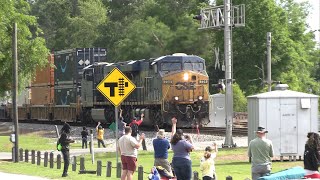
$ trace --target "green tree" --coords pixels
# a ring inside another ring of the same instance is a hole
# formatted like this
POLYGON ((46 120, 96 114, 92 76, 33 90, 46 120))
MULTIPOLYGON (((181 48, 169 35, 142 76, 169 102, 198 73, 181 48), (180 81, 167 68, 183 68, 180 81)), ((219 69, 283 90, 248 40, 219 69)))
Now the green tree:
POLYGON ((0 16, 1 20, 0 27, 0 37, 1 41, 0 52, 0 67, 1 65, 0 74, 1 79, 0 86, 0 95, 3 96, 5 91, 7 91, 11 89, 13 79, 12 76, 12 69, 13 65, 12 54, 12 43, 13 23, 16 22, 18 29, 18 41, 19 79, 19 89, 24 88, 27 83, 29 82, 34 71, 38 66, 43 66, 47 62, 46 59, 48 54, 48 50, 45 46, 45 41, 43 38, 39 37, 42 32, 39 28, 35 17, 30 15, 30 6, 26 1, 22 0, 18 0, 14 1, 0 1, 0 16))
POLYGON ((101 36, 99 32, 100 26, 106 23, 106 14, 107 10, 101 0, 39 0, 32 4, 32 14, 38 17, 38 21, 40 25, 44 32, 44 36, 46 39, 48 48, 58 50, 80 47, 90 47, 94 46, 94 42, 101 36))
MULTIPOLYGON (((272 32, 272 79, 278 81, 289 84, 290 89, 307 92, 315 86, 314 81, 310 74, 313 64, 310 60, 310 54, 314 49, 314 43, 309 33, 304 33, 307 27, 306 22, 306 15, 307 4, 302 4, 296 3, 292 0, 274 1, 267 0, 253 1, 247 0, 243 1, 237 0, 233 0, 234 5, 242 3, 246 5, 246 24, 244 28, 233 28, 233 62, 234 78, 247 95, 253 94, 259 92, 264 89, 266 69, 266 32, 272 32)), ((215 41, 217 46, 223 49, 223 32, 216 32, 215 41)))
POLYGON ((242 90, 241 90, 239 85, 236 83, 234 83, 233 86, 233 100, 234 104, 233 107, 235 112, 246 112, 247 110, 247 99, 244 94, 242 90))

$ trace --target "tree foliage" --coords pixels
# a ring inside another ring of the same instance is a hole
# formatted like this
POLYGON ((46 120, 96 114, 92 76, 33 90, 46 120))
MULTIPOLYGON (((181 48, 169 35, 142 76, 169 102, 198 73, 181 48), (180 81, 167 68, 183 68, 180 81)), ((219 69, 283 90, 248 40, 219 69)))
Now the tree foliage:
MULTIPOLYGON (((233 61, 234 77, 240 86, 246 93, 246 95, 254 94, 263 90, 266 84, 265 79, 267 71, 266 66, 266 36, 267 32, 272 32, 272 79, 275 81, 280 81, 289 85, 290 89, 305 92, 313 92, 319 94, 319 84, 314 81, 311 74, 314 64, 311 60, 315 45, 313 41, 311 33, 305 33, 307 29, 306 19, 308 4, 304 3, 296 3, 292 0, 273 1, 267 0, 254 1, 246 0, 233 0, 234 4, 246 4, 246 25, 242 28, 233 28, 233 61)), ((223 48, 223 32, 215 32, 215 42, 218 47, 223 48)))
MULTIPOLYGON (((43 36, 47 41, 47 47, 51 49, 64 49, 76 47, 98 46, 108 48, 108 61, 118 61, 147 58, 180 52, 198 55, 206 59, 208 72, 211 84, 217 84, 219 79, 224 79, 224 71, 215 68, 214 48, 220 48, 220 65, 224 59, 223 52, 223 31, 212 30, 202 31, 198 30, 199 22, 192 19, 193 15, 199 14, 200 9, 209 5, 209 0, 86 0, 37 0, 32 6, 32 14, 38 17, 38 21, 44 32, 43 36)), ((240 88, 245 95, 266 91, 265 77, 267 72, 266 65, 266 32, 272 32, 272 80, 280 81, 289 85, 290 89, 305 92, 320 94, 319 71, 319 50, 315 49, 314 35, 307 30, 306 19, 309 7, 308 3, 297 3, 293 0, 232 0, 233 5, 246 4, 246 27, 232 28, 233 52, 233 76, 240 88)), ((223 0, 217 0, 217 5, 222 4, 223 0)), ((210 86, 212 92, 214 87, 210 86)))
POLYGON ((0 74, 1 79, 0 84, 0 94, 3 95, 5 91, 11 90, 13 78, 12 73, 13 62, 12 49, 12 45, 13 23, 16 22, 18 30, 17 34, 18 40, 18 55, 19 67, 18 71, 19 75, 19 87, 24 88, 31 78, 31 76, 36 68, 36 67, 44 65, 48 54, 48 50, 45 46, 45 41, 43 38, 39 37, 42 32, 39 28, 35 17, 30 15, 30 6, 26 1, 22 0, 18 0, 14 1, 0 1, 0 16, 1 20, 0 27, 0 37, 1 41, 0 52, 0 67, 1 65, 0 74))

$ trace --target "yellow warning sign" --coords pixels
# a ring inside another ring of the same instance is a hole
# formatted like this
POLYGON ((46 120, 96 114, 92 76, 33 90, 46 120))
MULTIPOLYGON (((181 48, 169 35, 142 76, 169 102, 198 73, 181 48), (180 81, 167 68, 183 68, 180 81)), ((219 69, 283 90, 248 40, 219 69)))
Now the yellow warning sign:
POLYGON ((129 94, 136 88, 135 84, 132 83, 118 68, 115 68, 98 84, 97 89, 115 106, 119 106, 120 103, 125 99, 126 99, 129 94))

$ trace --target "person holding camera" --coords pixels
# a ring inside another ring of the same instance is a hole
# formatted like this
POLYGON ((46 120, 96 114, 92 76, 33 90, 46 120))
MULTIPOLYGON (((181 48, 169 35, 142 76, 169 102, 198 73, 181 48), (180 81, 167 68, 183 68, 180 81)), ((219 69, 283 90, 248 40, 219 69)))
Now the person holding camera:
POLYGON ((174 116, 172 119, 172 136, 170 144, 171 142, 173 153, 174 153, 172 161, 174 171, 177 178, 177 180, 190 180, 192 176, 192 162, 190 156, 190 152, 194 149, 192 137, 188 135, 184 135, 182 130, 180 129, 176 130, 177 119, 174 116))

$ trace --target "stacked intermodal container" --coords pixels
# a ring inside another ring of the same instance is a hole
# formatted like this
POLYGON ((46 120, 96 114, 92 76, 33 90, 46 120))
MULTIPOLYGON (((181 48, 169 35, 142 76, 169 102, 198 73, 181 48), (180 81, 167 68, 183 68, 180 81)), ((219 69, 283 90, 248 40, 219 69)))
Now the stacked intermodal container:
POLYGON ((54 102, 54 57, 51 53, 48 57, 48 61, 46 66, 42 68, 37 68, 35 77, 31 83, 31 95, 30 104, 33 105, 40 105, 53 104, 54 102))
POLYGON ((54 95, 56 105, 69 105, 73 103, 77 103, 80 97, 81 93, 81 81, 83 72, 83 68, 84 68, 93 64, 96 62, 106 62, 107 58, 106 57, 107 52, 106 48, 77 48, 71 49, 66 50, 58 51, 54 53, 54 60, 55 58, 54 64, 56 68, 54 72, 54 89, 55 97, 54 95))

